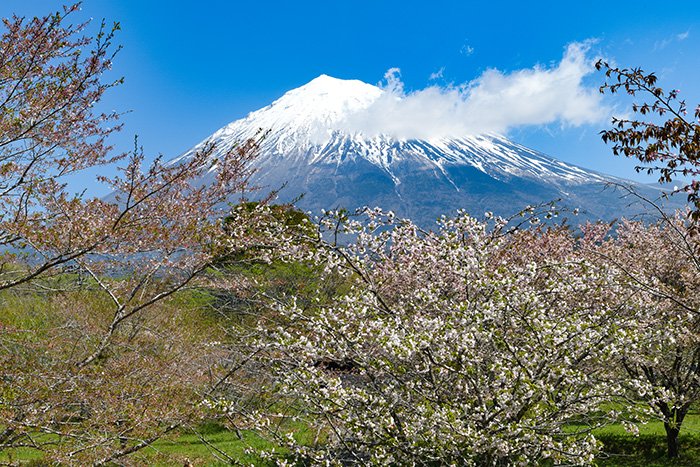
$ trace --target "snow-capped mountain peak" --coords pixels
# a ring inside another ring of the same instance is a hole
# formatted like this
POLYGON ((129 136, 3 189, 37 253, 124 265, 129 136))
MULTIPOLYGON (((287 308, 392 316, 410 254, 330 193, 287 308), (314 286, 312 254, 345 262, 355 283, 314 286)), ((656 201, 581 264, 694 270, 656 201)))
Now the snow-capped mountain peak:
POLYGON ((269 130, 276 141, 292 138, 300 142, 311 142, 321 144, 342 127, 343 122, 348 116, 367 108, 384 92, 378 87, 356 80, 343 80, 323 74, 304 85, 288 92, 268 106, 250 114, 246 118, 233 122, 211 136, 218 139, 249 137, 260 129, 269 130))
POLYGON ((368 136, 356 131, 348 131, 345 124, 349 118, 356 119, 388 91, 358 80, 344 80, 322 74, 303 86, 289 91, 269 105, 225 126, 205 141, 213 140, 221 150, 226 150, 238 142, 255 136, 261 129, 270 132, 263 144, 263 156, 260 162, 261 167, 285 165, 293 160, 295 164, 339 164, 360 158, 382 169, 397 185, 402 182, 396 167, 410 161, 446 174, 445 167, 451 165, 468 165, 497 178, 520 176, 539 178, 546 181, 563 180, 574 183, 597 181, 601 179, 599 174, 566 164, 514 143, 499 135, 464 135, 458 138, 434 138, 429 140, 401 139, 383 134, 368 136))
POLYGON ((227 125, 180 157, 185 158, 208 142, 215 142, 218 155, 240 142, 260 134, 260 130, 269 131, 261 146, 261 155, 256 161, 256 184, 274 189, 285 186, 279 201, 289 201, 305 193, 300 207, 313 210, 340 206, 351 208, 363 205, 378 205, 425 223, 441 214, 459 208, 477 211, 507 212, 527 205, 559 198, 569 199, 575 207, 590 206, 596 210, 611 209, 620 201, 600 201, 601 182, 621 180, 563 162, 513 142, 500 135, 482 134, 424 139, 398 138, 383 134, 368 136, 359 131, 349 131, 346 124, 349 118, 357 120, 380 99, 400 98, 378 87, 356 80, 344 80, 322 75, 302 86, 289 91, 269 105, 227 125), (586 199, 587 195, 596 198, 592 204, 586 199))

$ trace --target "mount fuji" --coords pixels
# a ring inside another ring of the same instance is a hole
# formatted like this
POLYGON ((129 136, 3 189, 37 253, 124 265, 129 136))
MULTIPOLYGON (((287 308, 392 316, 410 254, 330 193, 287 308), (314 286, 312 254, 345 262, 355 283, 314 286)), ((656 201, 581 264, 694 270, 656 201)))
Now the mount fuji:
POLYGON ((363 206, 378 206, 414 220, 420 225, 429 226, 441 215, 463 209, 478 217, 488 210, 500 215, 510 215, 529 205, 560 199, 560 204, 571 209, 578 208, 587 219, 609 219, 636 214, 620 192, 606 187, 609 183, 629 185, 646 196, 656 200, 662 193, 659 189, 617 178, 568 164, 494 134, 485 134, 413 139, 353 129, 353 122, 361 121, 365 112, 379 99, 387 97, 384 89, 356 80, 343 80, 321 75, 305 85, 288 92, 271 104, 225 126, 172 162, 183 160, 211 141, 216 145, 215 157, 242 141, 260 134, 260 130, 271 131, 262 143, 260 156, 255 162, 254 183, 267 189, 280 189, 277 202, 288 202, 298 199, 297 206, 304 210, 317 211, 342 207, 352 209, 363 206))

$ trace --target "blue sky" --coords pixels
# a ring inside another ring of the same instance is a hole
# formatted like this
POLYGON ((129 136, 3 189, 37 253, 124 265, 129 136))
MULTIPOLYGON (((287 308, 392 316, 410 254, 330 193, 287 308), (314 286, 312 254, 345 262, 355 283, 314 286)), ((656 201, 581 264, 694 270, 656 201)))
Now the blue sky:
MULTIPOLYGON (((355 78, 374 84, 380 82, 387 70, 398 67, 407 94, 432 86, 450 87, 473 82, 492 68, 507 76, 520 70, 556 68, 569 44, 588 41, 587 59, 603 56, 625 66, 637 66, 658 72, 661 86, 680 89, 691 106, 700 102, 700 2, 678 1, 671 6, 660 2, 575 2, 363 1, 203 1, 85 0, 80 17, 120 21, 122 28, 117 41, 124 46, 115 63, 115 75, 124 75, 126 84, 114 90, 101 104, 106 108, 130 112, 124 117, 125 130, 112 141, 119 150, 129 150, 137 133, 148 154, 174 157, 224 125, 247 114, 323 73, 340 78, 355 78)), ((578 165, 633 179, 649 181, 633 172, 634 162, 614 158, 597 133, 608 124, 604 121, 579 124, 557 120, 547 123, 510 126, 507 133, 514 140, 578 165)), ((61 2, 42 0, 3 0, 0 16, 44 14, 57 8, 61 2)), ((601 74, 586 74, 582 84, 593 89, 603 82, 601 74)), ((600 106, 624 110, 624 103, 607 97, 600 106)))

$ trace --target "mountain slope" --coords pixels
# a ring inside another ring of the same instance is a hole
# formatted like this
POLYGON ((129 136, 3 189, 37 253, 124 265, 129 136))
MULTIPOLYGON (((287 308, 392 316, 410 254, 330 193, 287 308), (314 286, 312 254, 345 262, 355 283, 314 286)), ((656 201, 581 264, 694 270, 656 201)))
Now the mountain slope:
MULTIPOLYGON (((378 99, 393 98, 380 88, 355 80, 342 80, 322 75, 303 86, 290 91, 270 105, 226 126, 175 160, 188 157, 208 141, 215 141, 219 153, 264 130, 270 130, 269 136, 263 141, 261 155, 256 164, 255 182, 269 189, 284 187, 279 193, 280 201, 286 202, 305 195, 297 204, 303 209, 315 211, 339 207, 379 206, 396 211, 398 215, 412 218, 420 224, 428 225, 441 215, 463 208, 477 216, 488 210, 504 215, 512 214, 525 206, 562 198, 564 206, 581 209, 588 218, 603 219, 635 214, 618 192, 605 188, 605 183, 633 183, 562 162, 497 135, 466 135, 454 138, 403 139, 384 134, 369 135, 352 129, 353 125, 378 99)), ((650 198, 657 198, 662 191, 635 183, 635 188, 650 198)))

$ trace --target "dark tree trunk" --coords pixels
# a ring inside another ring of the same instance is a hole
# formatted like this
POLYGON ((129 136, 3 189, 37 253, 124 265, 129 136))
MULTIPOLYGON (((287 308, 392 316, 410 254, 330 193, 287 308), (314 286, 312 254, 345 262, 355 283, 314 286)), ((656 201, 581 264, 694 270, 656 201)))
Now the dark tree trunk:
POLYGON ((679 458, 679 448, 678 437, 680 430, 678 425, 672 425, 665 421, 664 426, 666 432, 667 444, 667 456, 670 458, 679 458))
POLYGON ((678 438, 684 418, 687 412, 689 407, 683 406, 680 408, 673 408, 665 411, 666 419, 664 423, 664 427, 666 432, 667 442, 667 454, 669 458, 678 458, 680 454, 680 450, 678 438))

